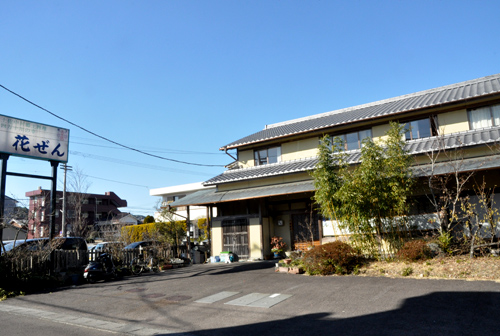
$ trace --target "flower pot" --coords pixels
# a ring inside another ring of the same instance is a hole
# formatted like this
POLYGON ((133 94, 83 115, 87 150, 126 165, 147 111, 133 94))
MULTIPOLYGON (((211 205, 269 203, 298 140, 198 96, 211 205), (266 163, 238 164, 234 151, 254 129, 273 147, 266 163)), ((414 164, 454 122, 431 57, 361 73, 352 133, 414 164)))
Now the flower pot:
POLYGON ((304 272, 304 270, 300 267, 292 267, 288 268, 288 273, 293 274, 303 274, 304 272))

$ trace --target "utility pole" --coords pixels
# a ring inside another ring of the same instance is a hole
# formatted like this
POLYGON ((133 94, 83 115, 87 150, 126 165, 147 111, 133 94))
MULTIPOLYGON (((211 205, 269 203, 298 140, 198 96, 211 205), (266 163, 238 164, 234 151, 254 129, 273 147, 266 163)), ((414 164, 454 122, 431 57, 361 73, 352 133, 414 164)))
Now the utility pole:
POLYGON ((67 170, 71 171, 72 169, 71 170, 72 167, 67 165, 66 163, 63 163, 61 167, 64 171, 63 193, 62 216, 62 237, 66 237, 67 232, 66 231, 66 182, 67 170))

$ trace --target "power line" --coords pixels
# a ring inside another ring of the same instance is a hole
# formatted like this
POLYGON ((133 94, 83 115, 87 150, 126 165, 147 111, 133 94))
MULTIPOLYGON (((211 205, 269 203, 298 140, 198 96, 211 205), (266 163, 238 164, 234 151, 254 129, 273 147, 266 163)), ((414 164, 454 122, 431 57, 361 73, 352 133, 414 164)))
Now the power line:
MULTIPOLYGON (((190 155, 194 154, 199 155, 224 155, 224 153, 214 153, 206 152, 186 151, 170 149, 165 149, 167 150, 149 150, 149 152, 165 153, 176 154, 186 154, 190 155)), ((92 144, 74 141, 72 141, 71 144, 76 144, 90 146, 104 148, 110 148, 120 150, 128 150, 125 148, 119 148, 111 146, 92 144)))
POLYGON ((88 177, 94 179, 102 180, 116 183, 123 184, 140 187, 145 187, 143 188, 151 189, 148 186, 135 184, 129 183, 113 180, 96 177, 95 176, 85 175, 83 174, 82 176, 88 177))
MULTIPOLYGON (((208 155, 216 155, 220 156, 225 154, 221 152, 206 152, 198 151, 180 150, 167 148, 150 147, 146 148, 142 148, 141 150, 158 153, 184 154, 208 155)), ((125 148, 121 148, 114 146, 109 146, 84 142, 71 141, 72 144, 79 144, 89 146, 105 148, 109 148, 121 150, 126 150, 125 148)), ((73 139, 87 140, 91 141, 94 139, 84 138, 85 137, 72 136, 73 139)))
POLYGON ((112 140, 93 132, 66 119, 38 105, 33 102, 0 84, 0 87, 23 100, 36 107, 48 113, 57 118, 66 122, 92 135, 121 147, 137 152, 142 154, 160 159, 178 163, 197 166, 212 167, 224 167, 224 165, 211 165, 195 163, 184 161, 172 159, 157 155, 146 152, 129 146, 127 146, 112 140))
POLYGON ((84 153, 76 151, 70 151, 70 154, 98 160, 110 162, 127 165, 163 171, 167 171, 179 173, 206 176, 211 174, 199 172, 192 171, 183 169, 175 169, 152 165, 148 165, 143 163, 139 163, 131 161, 129 161, 92 154, 84 153))

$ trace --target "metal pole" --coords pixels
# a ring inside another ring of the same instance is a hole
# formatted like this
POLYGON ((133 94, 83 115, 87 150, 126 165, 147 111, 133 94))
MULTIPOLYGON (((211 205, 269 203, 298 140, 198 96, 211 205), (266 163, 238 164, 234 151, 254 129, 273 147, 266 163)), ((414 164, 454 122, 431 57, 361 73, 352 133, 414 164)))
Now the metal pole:
POLYGON ((4 206, 5 208, 5 190, 7 167, 7 161, 10 155, 6 154, 0 154, 0 159, 2 160, 1 167, 0 188, 0 219, 4 225, 0 226, 0 242, 4 241, 3 240, 3 229, 5 226, 5 220, 4 216, 5 212, 4 206))
POLYGON ((71 171, 72 166, 69 166, 65 163, 63 163, 62 167, 60 168, 64 170, 63 195, 62 214, 62 237, 66 237, 67 234, 66 229, 66 181, 67 171, 69 170, 71 171))
POLYGON ((51 215, 49 233, 49 240, 53 239, 55 228, 56 216, 57 194, 56 196, 57 190, 57 169, 59 162, 57 161, 52 161, 51 159, 50 163, 52 167, 52 176, 51 181, 52 179, 51 196, 51 215))
POLYGON ((190 230, 191 226, 190 219, 190 207, 188 206, 186 207, 187 213, 187 218, 186 222, 187 234, 186 240, 187 250, 187 258, 191 259, 190 256, 190 230))

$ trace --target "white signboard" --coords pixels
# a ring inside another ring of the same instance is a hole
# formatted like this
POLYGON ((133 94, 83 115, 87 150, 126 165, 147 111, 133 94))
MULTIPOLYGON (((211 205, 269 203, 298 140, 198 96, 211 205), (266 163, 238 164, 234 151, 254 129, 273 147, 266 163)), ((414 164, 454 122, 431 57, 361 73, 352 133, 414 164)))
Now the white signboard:
POLYGON ((43 160, 51 160, 63 162, 68 162, 69 130, 55 127, 2 115, 0 115, 0 152, 16 156, 26 157, 43 160))

